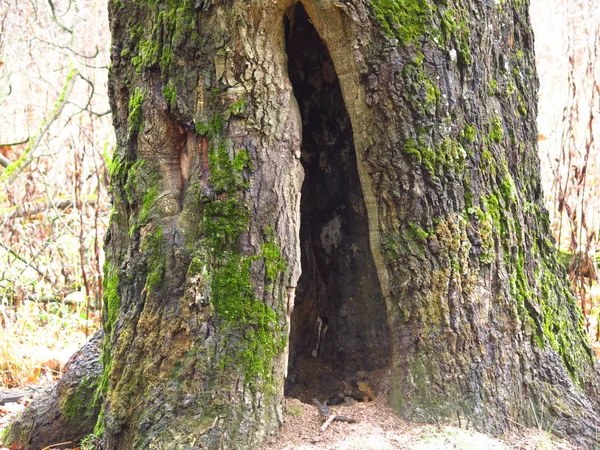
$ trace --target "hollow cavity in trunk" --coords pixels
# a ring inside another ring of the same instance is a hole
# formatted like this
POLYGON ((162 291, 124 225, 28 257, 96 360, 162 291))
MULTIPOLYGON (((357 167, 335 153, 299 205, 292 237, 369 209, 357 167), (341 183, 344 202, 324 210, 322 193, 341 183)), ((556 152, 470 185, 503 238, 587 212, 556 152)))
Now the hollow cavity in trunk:
POLYGON ((334 66, 327 49, 302 7, 299 3, 286 17, 286 43, 289 75, 301 114, 303 126, 302 161, 306 177, 301 192, 301 227, 300 231, 302 275, 299 280, 291 322, 289 367, 285 394, 307 401, 314 396, 332 401, 349 397, 362 400, 372 394, 364 391, 365 385, 375 390, 389 363, 390 343, 385 304, 369 245, 368 219, 358 172, 351 124, 334 66))

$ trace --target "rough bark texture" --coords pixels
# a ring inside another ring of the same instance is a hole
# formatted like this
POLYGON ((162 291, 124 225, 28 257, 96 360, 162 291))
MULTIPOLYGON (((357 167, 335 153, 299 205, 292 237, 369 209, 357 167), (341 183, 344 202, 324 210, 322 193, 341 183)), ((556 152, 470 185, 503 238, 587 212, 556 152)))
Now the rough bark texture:
POLYGON ((100 356, 104 334, 100 330, 77 352, 69 360, 65 366, 62 378, 51 388, 37 395, 22 413, 13 420, 2 436, 4 445, 12 444, 11 448, 20 448, 28 450, 39 450, 48 446, 55 448, 72 448, 81 439, 94 431, 101 405, 97 400, 96 393, 103 370, 100 356))
MULTIPOLYGON (((333 141, 342 154, 353 148, 361 187, 349 195, 362 194, 372 263, 364 288, 374 295, 361 295, 353 311, 370 310, 382 322, 382 298, 388 322, 365 330, 371 348, 378 331, 389 329, 392 404, 401 415, 414 419, 469 421, 482 431, 501 432, 516 424, 540 426, 570 436, 582 446, 593 446, 600 432, 596 407, 598 383, 596 363, 562 269, 557 265, 541 198, 535 124, 537 82, 533 60, 533 40, 524 0, 491 2, 475 0, 347 0, 343 2, 303 0, 302 7, 327 48, 335 74, 321 69, 313 86, 338 80, 353 135, 343 135, 342 119, 326 127, 324 147, 333 141)), ((288 40, 294 41, 294 25, 300 10, 286 0, 160 1, 115 0, 110 4, 112 47, 111 95, 119 146, 111 168, 114 207, 107 244, 103 412, 96 431, 103 434, 106 448, 250 448, 278 429, 287 363, 289 323, 301 269, 301 189, 305 171, 326 187, 327 159, 315 169, 300 155, 320 152, 301 145, 303 132, 309 143, 318 133, 306 114, 328 115, 326 103, 299 106, 293 94, 303 88, 288 76, 288 55, 298 67, 311 62, 301 42, 285 43, 284 23, 288 23, 288 40)), ((328 303, 328 323, 361 326, 361 319, 346 321, 341 304, 328 303)), ((366 251, 352 231, 340 226, 343 239, 355 240, 360 252, 366 251)), ((324 250, 321 234, 304 259, 324 250)), ((337 262, 345 262, 350 245, 340 244, 337 262)), ((318 331, 307 321, 299 339, 318 331)), ((353 339, 336 341, 354 351, 353 339)), ((360 295, 357 283, 345 295, 360 295)), ((360 223, 360 200, 354 218, 360 223)), ((319 278, 325 274, 307 263, 319 278)))

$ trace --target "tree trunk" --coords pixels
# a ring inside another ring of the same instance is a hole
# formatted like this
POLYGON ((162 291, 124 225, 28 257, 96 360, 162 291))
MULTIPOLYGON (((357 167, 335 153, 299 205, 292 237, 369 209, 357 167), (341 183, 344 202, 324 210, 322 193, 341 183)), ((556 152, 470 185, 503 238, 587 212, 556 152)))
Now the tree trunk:
POLYGON ((70 358, 63 370, 62 378, 52 387, 37 394, 33 400, 9 425, 2 434, 3 443, 12 449, 39 450, 49 447, 56 448, 73 448, 77 442, 85 436, 93 433, 101 406, 96 396, 99 379, 102 377, 103 369, 100 357, 104 335, 101 329, 78 351, 70 358))
POLYGON ((535 124, 537 83, 527 1, 425 0, 266 1, 214 0, 112 0, 109 13, 113 38, 110 94, 119 145, 111 167, 114 206, 106 248, 105 289, 104 406, 96 429, 108 449, 151 448, 251 448, 278 430, 286 376, 288 394, 335 391, 332 379, 361 379, 375 385, 389 369, 389 398, 400 415, 417 420, 458 420, 489 432, 503 432, 517 424, 568 434, 582 446, 593 446, 598 434, 596 363, 562 269, 557 263, 541 195, 535 124))

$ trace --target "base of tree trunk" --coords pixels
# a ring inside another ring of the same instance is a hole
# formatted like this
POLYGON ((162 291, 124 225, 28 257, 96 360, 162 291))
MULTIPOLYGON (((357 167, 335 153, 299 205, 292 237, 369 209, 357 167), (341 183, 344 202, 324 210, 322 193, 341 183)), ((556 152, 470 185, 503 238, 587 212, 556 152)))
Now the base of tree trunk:
POLYGON ((101 351, 104 333, 100 330, 78 351, 67 362, 61 380, 52 387, 39 394, 24 411, 13 420, 2 436, 4 445, 22 449, 37 450, 50 446, 54 448, 71 448, 84 437, 93 432, 101 406, 95 396, 102 372, 101 351))

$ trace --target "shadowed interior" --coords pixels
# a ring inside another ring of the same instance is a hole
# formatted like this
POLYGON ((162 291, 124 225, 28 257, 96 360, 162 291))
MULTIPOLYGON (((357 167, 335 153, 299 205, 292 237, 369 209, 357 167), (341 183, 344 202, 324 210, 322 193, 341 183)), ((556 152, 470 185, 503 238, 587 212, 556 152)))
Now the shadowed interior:
POLYGON ((385 304, 369 245, 368 219, 358 172, 351 124, 335 69, 326 47, 315 30, 302 6, 298 4, 289 12, 285 22, 289 77, 299 106, 303 124, 302 161, 306 177, 301 192, 301 254, 302 274, 299 280, 291 322, 289 368, 285 394, 308 401, 314 396, 324 399, 351 397, 362 400, 366 394, 357 388, 359 380, 377 388, 374 378, 380 379, 389 362, 390 341, 385 304))

